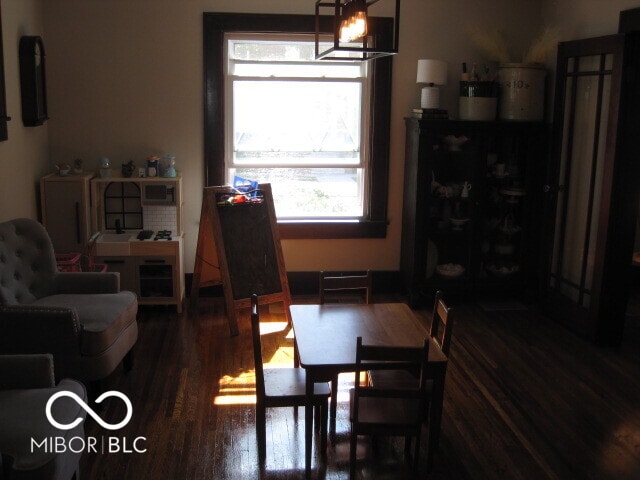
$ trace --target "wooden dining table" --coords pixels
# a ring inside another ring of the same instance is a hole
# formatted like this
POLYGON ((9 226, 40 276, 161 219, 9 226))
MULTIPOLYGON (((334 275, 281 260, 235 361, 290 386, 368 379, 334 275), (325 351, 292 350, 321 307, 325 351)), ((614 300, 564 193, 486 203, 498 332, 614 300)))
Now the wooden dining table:
MULTIPOLYGON (((342 372, 354 372, 356 365, 356 339, 360 336, 365 344, 421 347, 425 338, 430 340, 428 371, 428 377, 433 380, 432 396, 429 409, 427 468, 431 467, 435 451, 438 447, 447 362, 447 358, 434 341, 430 337, 426 327, 405 303, 378 303, 376 304, 351 304, 291 305, 290 310, 300 366, 306 370, 306 393, 310 406, 315 383, 329 381, 336 375, 342 372)), ((305 408, 305 466, 307 477, 310 473, 313 432, 313 408, 305 408)))

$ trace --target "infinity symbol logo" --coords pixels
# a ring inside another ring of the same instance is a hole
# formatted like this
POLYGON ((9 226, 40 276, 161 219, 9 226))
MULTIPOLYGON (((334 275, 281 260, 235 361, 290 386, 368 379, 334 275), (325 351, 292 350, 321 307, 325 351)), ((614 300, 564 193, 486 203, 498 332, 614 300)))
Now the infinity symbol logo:
POLYGON ((63 430, 69 430, 74 428, 84 420, 79 417, 68 424, 61 424, 54 419, 51 411, 52 405, 59 397, 68 397, 73 399, 81 407, 102 427, 109 430, 116 430, 125 426, 130 420, 132 416, 132 405, 128 397, 124 394, 118 391, 108 391, 99 396, 94 402, 100 403, 105 399, 109 397, 117 397, 123 400, 127 408, 127 413, 124 419, 120 422, 116 424, 111 424, 103 421, 97 413, 90 407, 75 393, 68 391, 60 391, 51 396, 47 402, 45 411, 47 418, 52 425, 57 428, 63 430))

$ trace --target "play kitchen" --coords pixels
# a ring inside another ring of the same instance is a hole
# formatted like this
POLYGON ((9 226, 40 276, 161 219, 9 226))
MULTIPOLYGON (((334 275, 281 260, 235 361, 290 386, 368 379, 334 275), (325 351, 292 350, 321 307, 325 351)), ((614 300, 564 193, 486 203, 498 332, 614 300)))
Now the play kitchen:
POLYGON ((172 178, 154 177, 126 177, 94 178, 91 182, 91 210, 93 231, 98 232, 91 246, 95 262, 107 264, 108 270, 120 272, 121 288, 137 293, 140 304, 167 304, 176 306, 178 313, 182 312, 182 304, 184 297, 183 237, 182 216, 182 178, 178 175, 172 178))

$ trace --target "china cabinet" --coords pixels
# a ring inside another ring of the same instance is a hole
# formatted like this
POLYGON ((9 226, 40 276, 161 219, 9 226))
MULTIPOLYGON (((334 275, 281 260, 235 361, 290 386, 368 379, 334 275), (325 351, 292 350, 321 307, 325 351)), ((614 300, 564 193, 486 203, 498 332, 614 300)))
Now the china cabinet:
POLYGON ((542 122, 483 122, 406 118, 406 138, 401 270, 410 305, 416 306, 440 288, 451 294, 457 293, 469 295, 488 291, 532 295, 537 287, 538 231, 543 178, 547 154, 547 126, 542 122))

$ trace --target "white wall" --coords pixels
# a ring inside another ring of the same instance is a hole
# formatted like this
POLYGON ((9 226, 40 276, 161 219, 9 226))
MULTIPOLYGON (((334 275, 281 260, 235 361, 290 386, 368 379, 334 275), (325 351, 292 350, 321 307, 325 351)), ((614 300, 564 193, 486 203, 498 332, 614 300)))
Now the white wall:
POLYGON ((19 217, 37 218, 37 186, 39 178, 49 171, 48 150, 48 124, 36 127, 24 127, 22 123, 20 93, 18 53, 19 38, 24 35, 44 35, 40 4, 40 0, 2 0, 2 29, 6 90, 7 112, 13 118, 8 124, 8 140, 0 143, 0 222, 19 217))
MULTIPOLYGON (((57 0, 42 2, 46 22, 50 104, 50 142, 51 164, 82 157, 88 166, 94 166, 100 156, 109 156, 116 165, 131 159, 139 163, 151 152, 175 154, 184 178, 187 271, 191 271, 195 252, 203 182, 203 157, 202 12, 217 11, 312 14, 314 0, 235 0, 184 0, 57 0)), ((455 116, 457 109, 457 84, 460 62, 480 60, 469 44, 466 31, 470 24, 505 27, 516 46, 527 42, 537 27, 540 10, 538 2, 527 0, 402 0, 400 52, 394 59, 388 238, 377 240, 291 240, 282 242, 287 270, 352 269, 398 270, 400 251, 404 133, 403 117, 419 102, 419 86, 415 84, 416 63, 419 58, 440 58, 450 62, 451 82, 443 91, 443 103, 455 116)), ((380 6, 379 14, 392 14, 380 6)), ((392 2, 380 2, 388 8, 392 2)))
MULTIPOLYGON (((40 175, 52 170, 54 164, 83 157, 87 168, 95 167, 99 156, 109 156, 116 165, 131 159, 140 164, 149 153, 174 153, 183 176, 185 189, 186 255, 187 271, 191 271, 195 252, 203 182, 203 153, 202 12, 313 13, 314 0, 135 0, 2 0, 8 107, 15 120, 10 123, 10 141, 0 143, 0 199, 0 220, 19 215, 35 217, 35 184, 40 175), (46 46, 50 121, 44 127, 22 128, 19 116, 19 88, 17 68, 17 41, 21 34, 42 34, 46 46)), ((449 83, 442 91, 442 104, 454 118, 457 114, 457 85, 461 62, 484 62, 469 40, 468 31, 472 28, 505 30, 510 47, 516 57, 525 50, 542 25, 560 26, 563 40, 616 32, 619 10, 640 5, 636 0, 402 0, 400 53, 394 57, 391 138, 391 165, 389 189, 389 227, 387 239, 355 240, 288 240, 283 242, 287 270, 354 269, 396 270, 399 266, 404 152, 404 118, 419 102, 420 86, 415 84, 416 63, 419 58, 437 58, 449 61, 449 83)), ((378 14, 389 15, 390 1, 383 1, 378 14)))
POLYGON ((543 0, 542 7, 543 22, 560 27, 561 39, 563 41, 594 37, 616 33, 618 29, 619 12, 623 10, 640 7, 640 0, 543 0))

